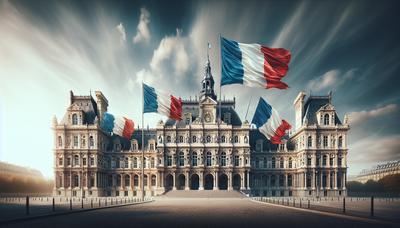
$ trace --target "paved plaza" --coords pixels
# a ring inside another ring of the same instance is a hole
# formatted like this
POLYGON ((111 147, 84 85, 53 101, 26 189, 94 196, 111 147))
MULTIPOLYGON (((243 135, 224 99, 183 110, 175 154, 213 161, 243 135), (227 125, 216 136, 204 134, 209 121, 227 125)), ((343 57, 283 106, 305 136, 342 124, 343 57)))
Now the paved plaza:
POLYGON ((304 209, 295 209, 278 205, 268 204, 253 201, 249 198, 243 197, 214 197, 211 195, 197 198, 173 197, 173 193, 170 197, 157 197, 155 201, 150 203, 91 211, 38 219, 6 225, 4 227, 91 227, 195 227, 271 227, 275 226, 284 227, 364 227, 399 227, 399 223, 381 222, 376 220, 339 215, 322 212, 311 212, 304 209))

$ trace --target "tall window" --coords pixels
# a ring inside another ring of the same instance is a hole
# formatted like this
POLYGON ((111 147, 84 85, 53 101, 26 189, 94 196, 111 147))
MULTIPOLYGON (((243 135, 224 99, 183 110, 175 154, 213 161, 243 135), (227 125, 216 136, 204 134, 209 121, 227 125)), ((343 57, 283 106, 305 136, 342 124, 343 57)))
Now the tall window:
POLYGON ((289 173, 287 177, 288 179, 287 180, 289 188, 290 187, 292 187, 292 175, 290 174, 289 173))
POLYGON ((69 156, 67 159, 67 166, 70 166, 71 164, 71 158, 69 156))
POLYGON ((256 145, 256 151, 261 152, 263 148, 262 149, 263 141, 261 140, 257 140, 256 145))
POLYGON ((276 168, 276 158, 274 157, 272 157, 272 168, 276 168))
POLYGON ((307 173, 306 180, 306 187, 311 187, 312 178, 311 174, 307 173))
POLYGON ((77 114, 73 114, 72 117, 72 125, 78 125, 78 118, 77 114))
POLYGON ((211 162, 212 158, 211 152, 207 152, 206 157, 206 166, 211 166, 211 162))
POLYGON ((74 165, 77 166, 79 165, 79 156, 78 155, 74 155, 74 165))
POLYGON ((239 164, 240 159, 239 161, 239 157, 240 156, 236 155, 234 157, 234 164, 235 166, 239 166, 240 162, 239 164))
POLYGON ((244 143, 248 143, 248 138, 246 134, 244 137, 244 143))
POLYGON ((124 160, 124 168, 129 168, 129 161, 127 156, 124 160))
POLYGON ((309 157, 307 159, 307 166, 311 166, 312 164, 312 159, 313 158, 309 157))
POLYGON ((192 143, 196 143, 197 141, 197 137, 196 136, 192 136, 192 143))
POLYGON ((192 166, 197 166, 197 152, 193 152, 192 155, 192 166))
POLYGON ((150 168, 155 168, 155 159, 153 156, 150 160, 150 168))
POLYGON ((221 161, 220 162, 221 166, 226 166, 226 154, 227 153, 223 152, 221 154, 221 161))
POLYGON ((279 175, 279 186, 282 187, 284 186, 284 175, 279 175))
POLYGON ((135 175, 134 178, 134 182, 133 180, 134 184, 133 182, 134 186, 136 186, 136 188, 139 184, 139 179, 138 175, 135 175))
POLYGON ((155 187, 156 185, 156 177, 157 176, 153 175, 151 177, 151 186, 155 187))
POLYGON ((170 143, 171 141, 171 136, 168 135, 167 138, 167 143, 170 143))
POLYGON ((316 166, 320 166, 320 157, 319 154, 316 158, 316 166))
POLYGON ((334 165, 334 158, 332 157, 330 157, 329 161, 329 165, 332 166, 334 165))
POLYGON ((166 160, 167 166, 172 166, 172 156, 170 155, 167 156, 167 162, 166 160))
POLYGON ((61 147, 62 147, 62 137, 60 136, 58 136, 58 146, 61 147))
POLYGON ((89 145, 90 147, 94 147, 94 140, 93 136, 90 136, 89 139, 89 145))
POLYGON ((340 157, 338 157, 337 167, 338 165, 339 167, 342 166, 342 158, 340 157))
POLYGON ((179 166, 184 166, 184 152, 180 151, 182 152, 179 152, 179 166))
POLYGON ((74 175, 74 179, 72 180, 74 180, 74 184, 73 187, 79 187, 79 176, 78 175, 74 175))
POLYGON ((327 162, 327 155, 324 155, 323 158, 323 166, 326 166, 327 162))
POLYGON ((281 158, 280 161, 280 168, 284 168, 284 158, 281 158))
POLYGON ((328 147, 328 136, 323 136, 323 145, 325 148, 328 147))
POLYGON ((292 158, 290 156, 288 164, 289 168, 293 168, 292 165, 292 158))
POLYGON ((61 166, 63 165, 63 159, 61 156, 58 160, 58 165, 61 166))
POLYGON ((221 142, 224 143, 226 142, 226 140, 225 136, 221 136, 221 142))
POLYGON ((130 176, 129 175, 125 175, 124 180, 124 185, 127 187, 129 187, 130 183, 130 176))
POLYGON ((91 157, 89 158, 90 166, 94 166, 94 157, 91 157))
POLYGON ((256 157, 255 162, 255 166, 256 168, 260 168, 260 164, 259 166, 260 162, 258 157, 256 157))
POLYGON ((78 147, 78 137, 76 134, 74 137, 73 135, 74 147, 78 147))
POLYGON ((325 114, 324 117, 324 125, 329 125, 329 114, 325 114))
POLYGON ((338 147, 341 148, 342 148, 343 144, 343 138, 341 135, 338 139, 338 147))
POLYGON ((239 138, 236 134, 234 137, 234 143, 238 143, 239 142, 239 138))
POLYGON ((183 136, 179 136, 179 142, 182 143, 184 142, 184 137, 183 136))
POLYGON ((273 175, 271 177, 271 186, 274 186, 272 187, 276 186, 276 177, 277 176, 273 175))
POLYGON ((83 166, 86 166, 87 160, 86 158, 83 158, 82 161, 83 166))
POLYGON ((309 148, 313 147, 312 146, 312 138, 313 137, 309 136, 308 137, 307 143, 309 148))
POLYGON ((212 136, 208 135, 206 137, 206 142, 209 143, 211 142, 211 137, 212 136))
POLYGON ((137 167, 138 163, 137 157, 134 157, 133 162, 133 168, 137 168, 138 166, 137 167))

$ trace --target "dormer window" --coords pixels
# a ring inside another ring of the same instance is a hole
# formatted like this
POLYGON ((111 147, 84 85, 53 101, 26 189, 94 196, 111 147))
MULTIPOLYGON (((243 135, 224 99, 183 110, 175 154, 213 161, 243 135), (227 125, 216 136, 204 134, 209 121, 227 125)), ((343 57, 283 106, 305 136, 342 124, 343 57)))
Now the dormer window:
POLYGON ((324 117, 324 125, 329 125, 329 114, 325 114, 324 117))
POLYGON ((224 122, 228 124, 232 123, 231 122, 231 114, 229 113, 225 113, 224 116, 224 122))
POLYGON ((77 114, 73 114, 72 117, 72 125, 78 125, 78 118, 77 114))
POLYGON ((263 145, 263 141, 261 140, 257 140, 256 145, 256 151, 261 152, 262 152, 263 148, 262 149, 263 145))

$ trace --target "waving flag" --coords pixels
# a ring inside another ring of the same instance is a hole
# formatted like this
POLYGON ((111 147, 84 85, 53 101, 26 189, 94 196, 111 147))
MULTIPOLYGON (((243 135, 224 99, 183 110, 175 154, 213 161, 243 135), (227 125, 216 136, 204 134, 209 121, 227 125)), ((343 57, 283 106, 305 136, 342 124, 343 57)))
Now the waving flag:
POLYGON ((291 56, 290 52, 282 48, 271 48, 257 44, 249 44, 241 43, 221 37, 221 48, 222 68, 221 85, 236 84, 242 84, 251 87, 260 87, 268 89, 270 88, 287 89, 289 86, 280 80, 287 74, 288 66, 291 56))
POLYGON ((107 132, 112 132, 117 135, 121 136, 129 140, 131 139, 131 135, 133 134, 134 130, 134 122, 131 120, 124 117, 116 116, 113 115, 108 113, 104 113, 103 118, 100 125, 103 130, 107 132))
POLYGON ((144 106, 143 112, 146 113, 155 112, 166 116, 172 119, 178 120, 182 120, 182 102, 181 98, 176 98, 175 96, 166 94, 160 91, 156 91, 153 87, 143 84, 143 88, 144 106))
POLYGON ((280 118, 279 113, 263 99, 260 97, 259 103, 258 103, 256 111, 253 118, 252 123, 255 124, 259 131, 266 136, 266 138, 270 140, 272 144, 281 144, 281 138, 285 135, 285 131, 290 129, 291 125, 284 120, 280 118))

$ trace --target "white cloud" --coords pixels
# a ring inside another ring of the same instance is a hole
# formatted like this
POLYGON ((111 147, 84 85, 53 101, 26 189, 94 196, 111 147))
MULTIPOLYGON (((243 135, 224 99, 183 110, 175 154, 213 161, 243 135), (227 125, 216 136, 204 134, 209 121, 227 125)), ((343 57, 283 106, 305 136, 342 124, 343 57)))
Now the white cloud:
POLYGON ((354 143, 349 146, 350 153, 349 154, 349 164, 359 164, 371 162, 373 163, 400 159, 400 155, 399 151, 400 145, 400 135, 393 135, 391 136, 375 136, 364 138, 354 143))
POLYGON ((365 111, 367 110, 365 110, 358 112, 353 112, 349 114, 350 122, 350 124, 354 126, 371 119, 383 116, 397 111, 399 107, 397 104, 389 104, 387 105, 376 109, 365 111))
POLYGON ((336 70, 331 70, 327 72, 321 76, 316 78, 312 80, 308 83, 308 88, 312 90, 313 91, 321 91, 321 90, 326 88, 331 87, 338 81, 340 71, 335 69, 336 70))
POLYGON ((176 36, 167 36, 162 39, 157 49, 154 52, 150 64, 152 71, 161 73, 160 69, 164 68, 162 65, 164 61, 168 60, 172 60, 172 65, 175 75, 181 76, 185 74, 189 68, 189 56, 186 50, 185 45, 188 41, 186 37, 181 37, 179 29, 176 30, 176 36))
POLYGON ((150 14, 148 10, 146 8, 142 7, 139 21, 137 28, 137 33, 133 38, 133 43, 137 43, 142 42, 149 43, 151 36, 148 25, 149 25, 150 21, 150 14))
POLYGON ((116 28, 118 32, 120 35, 120 44, 123 45, 126 43, 126 34, 125 29, 121 21, 119 25, 118 24, 116 28))

